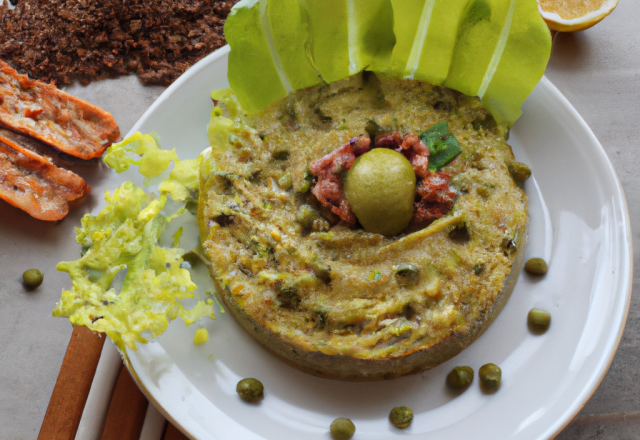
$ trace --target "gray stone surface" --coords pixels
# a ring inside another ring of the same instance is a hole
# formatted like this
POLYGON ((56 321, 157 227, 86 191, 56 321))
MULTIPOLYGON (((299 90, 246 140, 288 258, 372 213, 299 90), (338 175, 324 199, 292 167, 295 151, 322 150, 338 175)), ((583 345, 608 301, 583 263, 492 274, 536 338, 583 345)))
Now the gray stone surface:
POLYGON ((576 439, 589 440, 638 440, 640 437, 640 414, 636 413, 630 414, 595 415, 583 417, 576 417, 572 423, 559 435, 556 438, 556 440, 572 440, 576 439))
MULTIPOLYGON (((0 266, 4 273, 0 280, 0 397, 0 439, 36 439, 71 332, 71 327, 66 320, 51 318, 51 312, 61 292, 46 286, 68 284, 66 275, 55 270, 57 261, 77 258, 78 249, 74 241, 74 228, 83 212, 90 210, 103 195, 95 190, 89 201, 63 221, 53 224, 43 224, 0 201, 0 266), (21 271, 33 265, 34 256, 38 256, 38 265, 45 274, 45 284, 33 292, 25 292, 20 283, 21 271)), ((637 19, 640 14, 640 1, 622 0, 615 12, 598 26, 584 32, 557 36, 547 74, 553 83, 563 92, 594 131, 612 161, 626 192, 632 224, 636 256, 640 251, 640 128, 640 29, 637 19)), ((634 290, 626 328, 610 370, 599 388, 574 421, 557 438, 562 440, 613 439, 640 439, 640 304, 637 292, 640 287, 640 267, 634 271, 634 290)), ((163 90, 163 87, 142 87, 134 76, 71 87, 67 91, 85 98, 113 113, 124 134, 163 90)), ((95 189, 105 177, 104 169, 96 164, 77 169, 95 189)))

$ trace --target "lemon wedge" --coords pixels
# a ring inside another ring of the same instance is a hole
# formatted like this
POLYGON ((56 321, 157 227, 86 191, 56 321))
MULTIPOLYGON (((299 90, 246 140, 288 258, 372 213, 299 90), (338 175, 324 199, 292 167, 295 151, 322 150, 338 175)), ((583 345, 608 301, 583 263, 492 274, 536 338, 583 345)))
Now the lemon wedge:
POLYGON ((592 27, 603 19, 612 12, 618 4, 618 0, 538 0, 539 10, 544 20, 551 29, 562 32, 567 32, 580 31, 592 27))

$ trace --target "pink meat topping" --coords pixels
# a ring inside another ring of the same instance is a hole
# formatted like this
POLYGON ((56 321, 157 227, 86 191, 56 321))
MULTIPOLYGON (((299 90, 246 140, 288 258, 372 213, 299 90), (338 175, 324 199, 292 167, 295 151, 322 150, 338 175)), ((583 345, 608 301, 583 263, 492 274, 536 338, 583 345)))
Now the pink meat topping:
MULTIPOLYGON (((450 174, 439 172, 432 172, 428 170, 430 149, 413 133, 402 136, 398 131, 382 133, 375 138, 375 146, 392 149, 404 155, 410 163, 419 181, 416 192, 416 201, 414 205, 414 213, 410 223, 417 224, 434 221, 452 210, 455 194, 449 187, 450 174)), ((328 208, 350 226, 355 225, 356 219, 346 198, 344 192, 342 179, 339 173, 349 170, 357 157, 369 151, 371 142, 370 138, 365 134, 351 139, 348 143, 311 164, 310 170, 318 179, 312 191, 320 203, 328 208)))
POLYGON ((339 173, 350 169, 357 157, 369 151, 370 147, 370 139, 366 134, 353 138, 346 144, 330 153, 322 158, 311 163, 310 170, 318 179, 317 183, 312 190, 312 192, 320 202, 324 206, 328 208, 350 226, 355 225, 356 219, 344 194, 343 183, 339 173))

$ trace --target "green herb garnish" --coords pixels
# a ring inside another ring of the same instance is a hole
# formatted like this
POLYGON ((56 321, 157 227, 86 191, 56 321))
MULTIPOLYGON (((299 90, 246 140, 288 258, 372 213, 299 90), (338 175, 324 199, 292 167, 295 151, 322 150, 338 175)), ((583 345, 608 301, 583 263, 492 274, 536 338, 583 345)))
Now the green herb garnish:
POLYGON ((429 129, 421 133, 419 136, 421 140, 429 149, 430 153, 428 171, 437 171, 449 163, 462 152, 459 142, 449 130, 448 122, 441 122, 434 125, 429 129))

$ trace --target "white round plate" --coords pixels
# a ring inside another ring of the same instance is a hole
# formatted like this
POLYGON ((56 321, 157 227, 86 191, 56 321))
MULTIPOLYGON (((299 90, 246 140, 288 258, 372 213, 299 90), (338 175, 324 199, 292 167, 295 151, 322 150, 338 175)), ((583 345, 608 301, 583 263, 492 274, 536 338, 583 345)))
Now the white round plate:
MULTIPOLYGON (((349 417, 357 427, 354 439, 395 439, 405 435, 423 439, 546 439, 558 433, 588 400, 606 373, 622 333, 630 298, 632 259, 629 220, 622 188, 609 161, 593 133, 571 105, 545 77, 524 104, 522 117, 512 129, 510 141, 517 160, 530 164, 534 175, 525 184, 530 210, 529 242, 524 258, 542 257, 551 264, 547 275, 538 279, 523 272, 505 309, 481 338, 453 359, 427 372, 389 381, 370 383, 350 383, 319 378, 297 371, 281 361, 247 335, 228 314, 218 312, 215 320, 202 320, 188 328, 177 319, 158 340, 127 352, 128 365, 143 390, 169 420, 193 439, 259 439, 292 440, 330 439, 329 424, 337 417, 349 417), (499 365, 503 372, 502 388, 493 395, 482 394, 477 380, 463 393, 454 393, 445 386, 446 375, 455 365, 469 365, 476 371, 488 361, 499 365), (265 399, 257 405, 243 403, 234 391, 238 379, 256 376, 265 384, 265 399), (525 317, 533 306, 551 311, 552 325, 545 335, 532 335, 528 330, 525 317), (404 431, 394 428, 388 421, 389 410, 402 404, 414 409, 414 423, 404 431), (192 343, 194 332, 201 326, 208 329, 211 339, 200 346, 192 343)), ((225 47, 193 66, 154 103, 131 131, 158 132, 164 148, 176 148, 181 158, 195 158, 207 145, 206 128, 212 107, 210 91, 227 86, 227 59, 229 48, 225 47)), ((205 270, 194 277, 204 291, 212 287, 205 270)))

